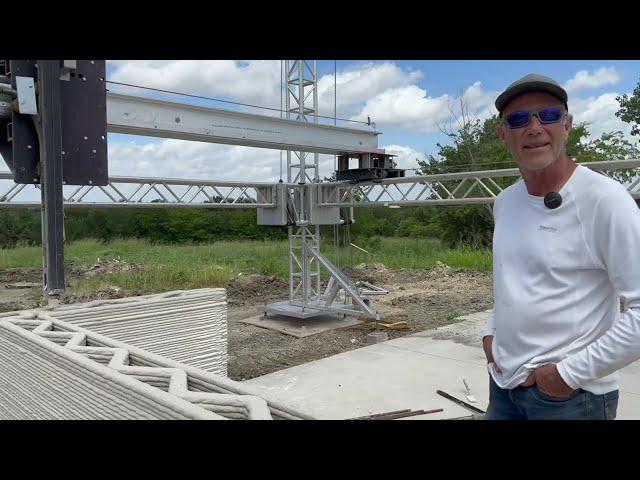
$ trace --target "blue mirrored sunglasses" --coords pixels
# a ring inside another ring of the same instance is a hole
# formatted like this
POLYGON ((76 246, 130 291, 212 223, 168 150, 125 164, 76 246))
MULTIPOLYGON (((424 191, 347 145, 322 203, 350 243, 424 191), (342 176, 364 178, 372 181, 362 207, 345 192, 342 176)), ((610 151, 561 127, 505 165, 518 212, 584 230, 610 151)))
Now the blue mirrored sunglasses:
POLYGON ((527 126, 530 122, 532 117, 535 116, 541 124, 550 124, 559 122, 562 119, 566 112, 563 108, 557 107, 551 107, 533 111, 517 111, 510 114, 505 117, 505 123, 512 129, 521 128, 527 126))

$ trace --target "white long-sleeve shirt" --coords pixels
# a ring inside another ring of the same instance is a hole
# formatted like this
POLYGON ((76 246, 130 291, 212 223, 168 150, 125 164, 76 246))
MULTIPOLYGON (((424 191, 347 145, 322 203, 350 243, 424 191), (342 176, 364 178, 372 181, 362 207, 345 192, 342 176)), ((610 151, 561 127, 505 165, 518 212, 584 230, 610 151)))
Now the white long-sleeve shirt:
POLYGON ((521 384, 536 367, 548 363, 556 363, 560 375, 571 388, 582 388, 598 395, 618 388, 617 370, 640 358, 640 210, 625 188, 617 182, 582 166, 578 166, 559 192, 563 199, 561 206, 553 210, 544 206, 543 197, 529 195, 523 180, 504 190, 497 198, 494 205, 495 226, 493 244, 494 310, 487 323, 484 335, 494 335, 493 348, 494 364, 489 364, 489 370, 496 383, 503 388, 511 389, 521 384), (620 314, 620 296, 625 298, 629 309, 620 314))

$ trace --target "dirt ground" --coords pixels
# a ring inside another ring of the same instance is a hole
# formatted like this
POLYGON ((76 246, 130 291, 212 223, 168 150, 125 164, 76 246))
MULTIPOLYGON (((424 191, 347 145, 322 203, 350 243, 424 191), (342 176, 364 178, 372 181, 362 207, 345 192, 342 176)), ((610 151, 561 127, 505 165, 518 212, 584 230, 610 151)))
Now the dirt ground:
MULTIPOLYGON (((450 324, 459 316, 492 308, 492 273, 463 269, 456 269, 440 263, 433 268, 416 270, 412 269, 391 270, 381 264, 363 264, 344 271, 355 280, 363 280, 388 290, 388 294, 371 297, 373 306, 381 313, 382 323, 406 322, 406 328, 394 331, 368 320, 360 325, 333 330, 303 338, 298 338, 281 333, 238 322, 238 320, 257 315, 265 303, 288 299, 288 283, 278 278, 259 275, 241 275, 227 285, 228 307, 228 376, 235 380, 244 380, 361 347, 366 345, 366 336, 373 331, 386 331, 390 339, 450 324)), ((42 301, 41 271, 38 267, 0 270, 0 312, 39 307, 42 301)), ((138 270, 144 266, 128 264, 117 259, 102 261, 92 265, 69 265, 66 269, 67 278, 88 278, 114 271, 138 270)), ((67 289, 60 300, 65 303, 138 295, 140 292, 128 292, 115 287, 110 287, 89 296, 81 296, 67 289)))

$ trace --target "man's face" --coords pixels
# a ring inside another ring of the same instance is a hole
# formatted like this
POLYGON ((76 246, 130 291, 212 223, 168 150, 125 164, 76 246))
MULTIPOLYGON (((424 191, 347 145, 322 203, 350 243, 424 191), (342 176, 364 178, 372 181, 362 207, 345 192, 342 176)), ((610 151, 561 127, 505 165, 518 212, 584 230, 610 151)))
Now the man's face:
POLYGON ((509 115, 515 112, 529 112, 551 107, 564 108, 562 102, 552 95, 542 92, 531 92, 520 95, 510 102, 505 109, 502 116, 503 122, 498 129, 498 134, 500 139, 516 160, 520 167, 530 171, 541 170, 551 165, 564 155, 568 135, 572 127, 572 116, 567 114, 561 118, 559 122, 555 123, 542 124, 536 116, 532 116, 526 126, 512 129, 504 121, 509 115))

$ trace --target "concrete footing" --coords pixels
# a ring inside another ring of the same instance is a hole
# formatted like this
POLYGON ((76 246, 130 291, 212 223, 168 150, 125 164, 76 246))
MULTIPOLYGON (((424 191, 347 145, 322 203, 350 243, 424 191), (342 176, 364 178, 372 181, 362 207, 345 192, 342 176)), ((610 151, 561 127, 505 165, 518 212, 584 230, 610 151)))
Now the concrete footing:
POLYGON ((389 340, 388 334, 385 332, 371 332, 373 333, 369 333, 366 337, 366 343, 367 345, 371 345, 383 342, 389 340))

